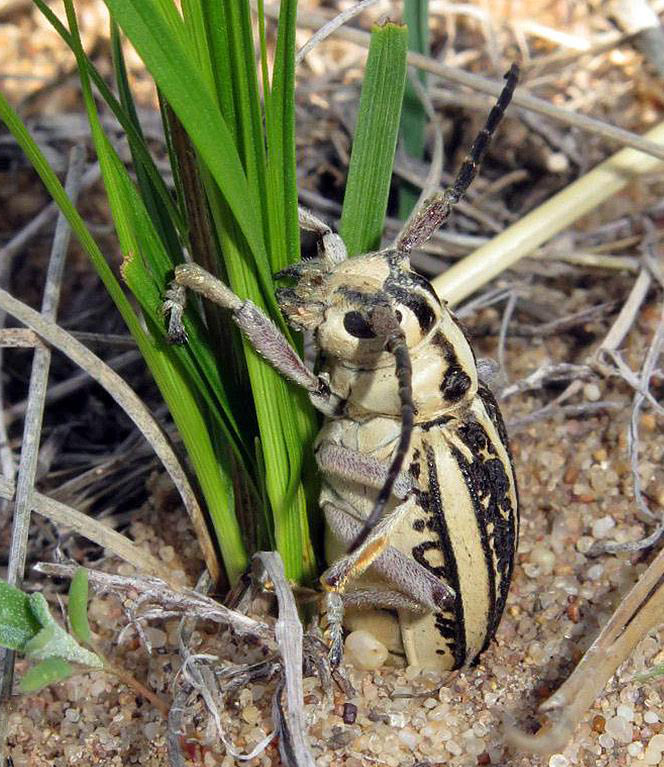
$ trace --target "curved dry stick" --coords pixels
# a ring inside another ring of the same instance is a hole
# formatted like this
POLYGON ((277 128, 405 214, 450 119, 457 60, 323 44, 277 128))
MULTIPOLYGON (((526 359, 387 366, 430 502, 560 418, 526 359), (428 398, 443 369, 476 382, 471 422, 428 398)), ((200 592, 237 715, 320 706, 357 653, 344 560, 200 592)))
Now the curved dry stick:
POLYGON ((220 575, 216 553, 201 509, 192 487, 176 455, 155 419, 140 399, 120 376, 82 344, 55 323, 45 320, 40 314, 13 297, 6 291, 0 289, 0 308, 10 314, 37 333, 42 339, 66 355, 103 387, 124 410, 153 448, 179 492, 191 520, 207 566, 211 576, 216 581, 220 575))
POLYGON ((539 707, 540 711, 551 714, 553 718, 552 726, 540 734, 528 735, 509 725, 506 729, 506 739, 515 747, 536 753, 547 754, 562 751, 571 737, 586 710, 591 706, 621 664, 627 659, 634 648, 649 632, 664 622, 664 549, 658 555, 627 595, 565 683, 539 707))
MULTIPOLYGON (((517 106, 545 116, 562 123, 640 151, 664 160, 664 147, 660 146, 648 136, 642 136, 595 118, 591 118, 573 111, 556 106, 543 99, 531 95, 522 87, 515 92, 513 103, 517 106)), ((410 50, 407 57, 408 64, 446 80, 495 97, 499 95, 502 85, 497 81, 444 64, 432 58, 410 50)), ((297 18, 298 26, 310 28, 316 30, 326 26, 331 20, 328 16, 318 11, 298 9, 297 18)), ((358 46, 368 48, 370 39, 370 33, 354 27, 341 26, 333 30, 333 34, 358 46)), ((278 21, 280 8, 278 3, 267 3, 264 8, 265 16, 278 21)))
MULTIPOLYGON (((171 584, 171 568, 121 534, 79 511, 54 499, 33 490, 30 501, 31 510, 45 517, 56 524, 68 527, 78 534, 106 549, 146 574, 156 576, 171 584)), ((0 476, 0 497, 12 501, 15 493, 15 483, 0 476)))

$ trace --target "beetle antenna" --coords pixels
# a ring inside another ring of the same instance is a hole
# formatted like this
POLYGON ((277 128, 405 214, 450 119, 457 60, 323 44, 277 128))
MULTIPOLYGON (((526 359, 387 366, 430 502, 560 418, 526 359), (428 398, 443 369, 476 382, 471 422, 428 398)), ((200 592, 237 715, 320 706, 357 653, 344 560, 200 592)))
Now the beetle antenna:
POLYGON ((460 168, 452 185, 442 192, 434 195, 423 203, 421 207, 414 213, 397 239, 397 251, 408 253, 428 240, 432 235, 449 217, 454 207, 463 197, 477 174, 495 132, 511 100, 518 81, 519 69, 517 64, 513 63, 510 69, 505 75, 505 84, 483 127, 478 134, 460 168))
POLYGON ((386 336, 386 349, 395 357, 395 365, 401 409, 401 431, 399 441, 387 473, 386 479, 378 495, 372 511, 365 521, 362 529, 350 548, 349 553, 355 551, 363 544, 382 517, 386 505, 391 495, 394 484, 400 473, 409 448, 413 429, 415 410, 412 393, 412 366, 404 332, 391 308, 384 304, 380 304, 371 311, 370 323, 376 335, 386 336))

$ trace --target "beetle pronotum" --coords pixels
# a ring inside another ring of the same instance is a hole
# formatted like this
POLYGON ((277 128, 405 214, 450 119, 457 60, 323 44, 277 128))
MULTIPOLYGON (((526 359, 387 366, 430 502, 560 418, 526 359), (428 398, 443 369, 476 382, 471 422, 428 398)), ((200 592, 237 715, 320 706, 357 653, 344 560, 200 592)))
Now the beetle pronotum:
POLYGON ((404 653, 411 664, 445 670, 470 664, 493 638, 504 607, 511 576, 518 531, 517 491, 507 439, 499 409, 488 387, 479 380, 474 353, 461 327, 426 279, 411 270, 409 254, 443 224, 472 181, 516 86, 518 70, 513 64, 501 94, 451 187, 427 200, 409 222, 394 247, 348 259, 342 239, 308 211, 300 210, 300 224, 320 237, 319 257, 290 266, 275 277, 294 279, 294 286, 277 290, 277 301, 288 320, 296 329, 312 331, 320 354, 320 369, 316 374, 306 367, 277 328, 252 302, 238 298, 228 287, 194 263, 177 266, 163 309, 170 314, 169 337, 175 342, 185 341, 182 319, 186 289, 191 289, 230 310, 234 321, 259 353, 284 376, 308 391, 313 404, 327 417, 314 447, 324 482, 320 500, 327 521, 326 554, 331 565, 320 579, 326 595, 332 661, 341 658, 341 621, 345 609, 352 624, 351 607, 393 651, 404 653))

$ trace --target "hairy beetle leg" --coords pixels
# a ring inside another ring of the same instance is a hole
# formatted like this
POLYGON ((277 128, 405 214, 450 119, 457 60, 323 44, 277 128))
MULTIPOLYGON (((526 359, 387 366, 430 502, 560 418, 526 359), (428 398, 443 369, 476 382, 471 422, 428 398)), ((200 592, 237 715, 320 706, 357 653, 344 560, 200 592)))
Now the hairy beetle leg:
POLYGON ((168 332, 171 343, 182 343, 186 341, 186 333, 181 319, 186 303, 186 289, 191 290, 223 308, 231 310, 233 319, 255 350, 260 354, 283 376, 309 392, 313 404, 323 412, 335 407, 338 400, 330 391, 327 380, 324 376, 318 376, 308 369, 276 325, 250 300, 242 300, 226 285, 197 264, 179 264, 175 269, 175 278, 166 292, 162 312, 170 314, 168 332))
POLYGON ((167 338, 170 344, 181 345, 187 343, 188 339, 186 331, 183 322, 183 315, 186 304, 186 289, 173 281, 165 294, 165 299, 162 308, 162 313, 168 317, 167 338))

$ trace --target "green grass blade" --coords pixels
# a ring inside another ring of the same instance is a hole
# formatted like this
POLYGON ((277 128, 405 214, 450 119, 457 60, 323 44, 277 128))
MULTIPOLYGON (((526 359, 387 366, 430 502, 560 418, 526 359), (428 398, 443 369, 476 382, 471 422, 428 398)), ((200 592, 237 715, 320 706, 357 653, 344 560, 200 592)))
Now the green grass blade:
POLYGON ((351 256, 378 248, 381 240, 388 197, 406 75, 407 31, 403 25, 388 22, 373 29, 360 103, 340 225, 340 232, 351 256))
MULTIPOLYGON (((401 116, 400 135, 401 144, 407 155, 420 160, 424 158, 425 142, 425 133, 429 118, 411 81, 407 79, 401 116)), ((408 50, 428 56, 430 52, 428 17, 428 0, 409 0, 404 3, 403 16, 408 28, 408 50)), ((399 218, 405 220, 412 210, 419 197, 419 190, 405 182, 399 189, 399 218)), ((428 78, 423 70, 418 70, 416 76, 424 88, 428 78)))
MULTIPOLYGON (((307 413, 309 404, 305 394, 293 385, 289 384, 261 358, 249 344, 243 342, 266 463, 266 488, 272 510, 278 550, 282 556, 288 577, 298 581, 311 579, 315 571, 315 562, 308 538, 301 535, 306 522, 306 499, 300 480, 304 455, 310 454, 315 431, 313 418, 309 432, 303 425, 297 413, 298 408, 307 413)), ((220 196, 215 198, 212 190, 211 209, 221 247, 224 253, 230 284, 239 295, 246 295, 259 291, 256 274, 243 256, 237 231, 220 196)), ((259 296, 259 307, 266 308, 259 296)))
POLYGON ((268 164, 270 243, 270 268, 274 273, 300 258, 300 241, 297 208, 296 161, 295 154, 295 39, 297 0, 285 0, 281 4, 272 83, 266 102, 266 117, 268 164))
POLYGON ((105 0, 110 12, 139 53, 163 94, 179 118, 208 168, 238 223, 239 227, 258 263, 267 261, 260 217, 230 131, 218 107, 214 93, 200 72, 196 59, 186 47, 187 38, 183 23, 177 28, 163 18, 157 0, 105 0))
POLYGON ((215 520, 215 530, 229 578, 234 581, 245 568, 247 560, 238 524, 234 514, 233 489, 229 466, 222 453, 216 450, 211 440, 211 431, 193 394, 194 388, 175 361, 182 350, 173 352, 165 347, 160 312, 161 292, 170 263, 152 226, 140 199, 123 166, 104 134, 98 117, 87 74, 85 58, 80 41, 72 0, 64 0, 72 35, 88 117, 114 221, 125 259, 123 275, 135 290, 145 312, 147 322, 156 342, 145 356, 180 432, 192 460, 211 515, 215 520), (163 273, 156 274, 143 268, 141 254, 151 252, 151 265, 163 273))
POLYGON ((152 176, 142 161, 141 148, 146 145, 129 85, 121 43, 120 31, 116 24, 111 22, 111 49, 117 86, 122 107, 134 127, 135 132, 127 136, 141 197, 149 215, 172 261, 180 261, 181 247, 176 228, 176 223, 169 213, 174 209, 172 205, 168 206, 163 202, 162 195, 156 187, 152 176), (139 138, 138 142, 134 137, 135 133, 139 138))
MULTIPOLYGON (((225 34, 228 45, 228 55, 233 86, 234 112, 236 120, 236 131, 238 151, 247 177, 247 181, 260 214, 264 237, 267 237, 266 208, 267 204, 265 146, 265 140, 258 86, 250 10, 247 2, 235 0, 223 0, 224 14, 227 24, 225 34)), ((217 47, 221 42, 221 37, 217 42, 217 47)))
POLYGON ((91 638, 91 633, 88 621, 88 573, 87 569, 83 567, 79 567, 75 572, 72 578, 68 594, 68 614, 70 629, 75 638, 80 642, 88 644, 91 638))
MULTIPOLYGON (((136 130, 134 123, 127 114, 106 83, 103 77, 88 59, 88 69, 90 76, 101 96, 116 117, 127 134, 128 140, 135 156, 136 167, 142 167, 149 178, 162 204, 167 211, 182 239, 186 238, 186 231, 184 222, 172 200, 171 196, 140 134, 136 130)), ((72 49, 72 38, 68 31, 44 0, 34 0, 40 11, 67 45, 72 49)))

